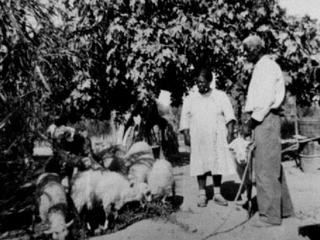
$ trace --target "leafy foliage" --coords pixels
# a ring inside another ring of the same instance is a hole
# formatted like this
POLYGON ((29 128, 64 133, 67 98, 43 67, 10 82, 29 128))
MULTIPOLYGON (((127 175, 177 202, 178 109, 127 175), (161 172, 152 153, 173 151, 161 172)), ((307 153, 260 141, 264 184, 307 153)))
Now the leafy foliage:
POLYGON ((308 79, 309 57, 315 54, 320 44, 318 32, 319 27, 316 21, 307 16, 301 19, 287 16, 285 11, 280 8, 276 0, 269 1, 199 0, 130 0, 120 1, 92 0, 56 1, 29 0, 11 1, 0 0, 0 8, 3 13, 0 17, 1 45, 8 47, 8 53, 2 62, 0 91, 1 107, 0 118, 4 120, 0 130, 5 137, 1 137, 1 150, 8 156, 14 152, 16 148, 21 149, 21 143, 25 142, 27 152, 31 152, 33 139, 40 137, 48 123, 54 120, 56 116, 66 115, 69 121, 75 122, 82 118, 105 120, 110 117, 110 112, 114 110, 120 114, 130 110, 137 101, 142 101, 145 107, 163 88, 172 91, 173 105, 179 105, 183 94, 194 84, 194 69, 198 67, 200 55, 206 54, 210 56, 210 63, 217 74, 217 86, 230 93, 236 103, 238 116, 240 116, 251 68, 244 60, 241 50, 241 41, 250 34, 258 34, 266 40, 268 52, 272 53, 288 77, 288 89, 297 96, 299 104, 308 104, 317 90, 314 83, 308 79))

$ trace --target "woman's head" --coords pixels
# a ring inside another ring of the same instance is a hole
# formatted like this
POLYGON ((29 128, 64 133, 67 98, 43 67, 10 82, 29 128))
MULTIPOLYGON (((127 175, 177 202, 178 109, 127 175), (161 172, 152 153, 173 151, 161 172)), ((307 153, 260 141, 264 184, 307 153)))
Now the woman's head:
POLYGON ((212 81, 212 72, 210 68, 208 67, 202 67, 197 75, 196 83, 199 90, 199 93, 204 94, 210 91, 210 85, 212 81))

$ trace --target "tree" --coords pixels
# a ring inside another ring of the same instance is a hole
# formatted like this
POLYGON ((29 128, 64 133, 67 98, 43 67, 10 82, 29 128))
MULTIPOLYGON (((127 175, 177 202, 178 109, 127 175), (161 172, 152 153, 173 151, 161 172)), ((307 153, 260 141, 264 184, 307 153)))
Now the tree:
POLYGON ((239 117, 248 83, 251 67, 244 60, 241 50, 241 41, 250 34, 258 34, 265 39, 269 51, 288 75, 288 90, 297 95, 298 103, 307 104, 315 93, 316 89, 307 76, 309 65, 309 56, 315 54, 320 45, 317 22, 307 16, 301 19, 287 16, 285 11, 279 7, 277 1, 247 0, 242 1, 226 0, 124 0, 91 0, 57 1, 47 0, 46 4, 39 0, 30 0, 10 1, 0 0, 0 8, 3 13, 0 17, 1 45, 8 47, 8 53, 2 64, 0 92, 2 101, 0 116, 3 121, 0 129, 5 137, 1 137, 1 150, 13 149, 14 145, 18 147, 23 139, 30 143, 33 138, 37 137, 54 117, 66 113, 71 121, 76 121, 83 117, 103 120, 108 119, 112 110, 118 111, 119 115, 131 109, 133 104, 140 100, 145 107, 159 92, 162 87, 172 91, 173 104, 180 105, 183 94, 194 84, 194 74, 200 57, 204 52, 209 53, 212 65, 217 73, 217 87, 226 90, 235 100, 239 117))

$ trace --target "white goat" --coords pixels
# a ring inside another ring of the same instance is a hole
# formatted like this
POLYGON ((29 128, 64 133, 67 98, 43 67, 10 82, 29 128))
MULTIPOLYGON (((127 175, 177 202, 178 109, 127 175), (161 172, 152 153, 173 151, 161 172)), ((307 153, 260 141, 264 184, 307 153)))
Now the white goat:
POLYGON ((52 234, 52 238, 56 240, 63 240, 67 237, 68 233, 68 227, 72 224, 73 220, 66 224, 67 204, 67 199, 66 194, 64 188, 60 182, 60 178, 58 174, 52 173, 43 173, 38 177, 37 182, 37 186, 39 193, 38 201, 39 211, 39 215, 41 219, 43 224, 48 224, 50 228, 43 233, 52 234))
POLYGON ((117 172, 101 170, 88 170, 83 172, 79 172, 75 177, 73 181, 71 193, 71 197, 73 200, 76 208, 79 214, 85 205, 89 211, 93 209, 95 202, 101 203, 105 212, 106 220, 103 228, 106 230, 109 224, 108 218, 112 212, 113 204, 116 211, 120 209, 125 203, 137 200, 139 201, 143 198, 144 194, 148 195, 148 188, 146 183, 137 185, 130 184, 129 180, 123 175, 117 172))
POLYGON ((155 161, 152 150, 151 146, 145 142, 135 142, 129 150, 125 156, 125 162, 126 166, 128 169, 128 177, 131 183, 139 184, 142 183, 147 183, 149 174, 155 161))
POLYGON ((175 184, 174 179, 173 168, 170 162, 164 159, 160 159, 155 161, 149 174, 148 179, 148 185, 152 196, 157 199, 162 199, 163 203, 165 201, 166 197, 172 193, 172 197, 174 198, 175 194, 175 184))
POLYGON ((148 182, 148 178, 153 165, 153 160, 151 161, 148 159, 140 159, 135 163, 130 166, 128 174, 128 178, 131 183, 139 184, 140 183, 146 183, 148 182))
MULTIPOLYGON (((240 136, 239 136, 233 140, 229 145, 229 148, 232 153, 233 156, 235 161, 237 173, 240 179, 244 181, 243 184, 245 191, 242 193, 241 198, 244 201, 238 201, 239 204, 241 204, 245 201, 247 201, 249 205, 249 214, 251 214, 251 204, 252 192, 253 178, 253 174, 252 170, 253 168, 251 160, 252 152, 254 148, 254 146, 253 142, 246 140, 240 136), (244 176, 246 168, 248 168, 246 172, 246 175, 244 176), (248 166, 249 162, 251 164, 248 166)), ((236 201, 238 200, 237 198, 236 201)))

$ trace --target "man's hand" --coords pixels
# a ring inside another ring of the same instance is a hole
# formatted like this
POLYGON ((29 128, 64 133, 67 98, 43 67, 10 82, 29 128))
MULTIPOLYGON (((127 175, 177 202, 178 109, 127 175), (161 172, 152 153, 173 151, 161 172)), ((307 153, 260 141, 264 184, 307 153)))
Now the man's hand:
POLYGON ((228 144, 231 143, 234 138, 234 135, 231 133, 230 132, 227 136, 227 142, 228 144))
POLYGON ((244 137, 246 137, 252 134, 252 132, 254 129, 259 123, 259 122, 252 118, 251 118, 246 122, 245 123, 243 127, 243 133, 244 137))

